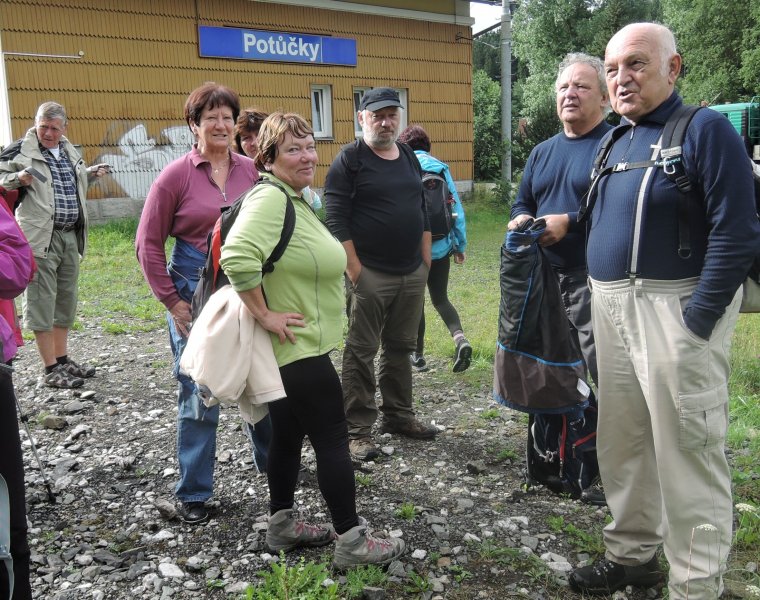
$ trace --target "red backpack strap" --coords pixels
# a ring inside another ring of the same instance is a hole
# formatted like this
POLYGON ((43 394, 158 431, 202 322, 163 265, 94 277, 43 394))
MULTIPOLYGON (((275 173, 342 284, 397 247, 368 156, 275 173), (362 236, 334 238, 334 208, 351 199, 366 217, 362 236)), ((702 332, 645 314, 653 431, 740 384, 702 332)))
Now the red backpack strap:
POLYGON ((216 290, 217 280, 220 267, 220 262, 222 242, 221 227, 221 217, 216 222, 212 231, 211 238, 210 251, 212 259, 213 272, 212 283, 212 290, 216 290))

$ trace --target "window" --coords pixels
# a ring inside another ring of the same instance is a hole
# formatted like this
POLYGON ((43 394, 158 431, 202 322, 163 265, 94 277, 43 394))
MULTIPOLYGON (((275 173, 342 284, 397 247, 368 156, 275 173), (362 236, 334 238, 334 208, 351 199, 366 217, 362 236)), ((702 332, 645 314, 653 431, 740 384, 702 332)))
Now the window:
POLYGON ((332 94, 330 85, 311 85, 311 94, 312 126, 314 132, 315 139, 333 138, 332 125, 332 94))
MULTIPOLYGON (((363 134, 362 129, 358 122, 357 115, 361 100, 365 92, 371 89, 371 87, 354 87, 353 90, 354 117, 355 137, 361 137, 363 134)), ((399 128, 399 132, 406 128, 408 123, 407 119, 408 97, 407 90, 402 88, 392 88, 398 92, 401 105, 406 109, 401 111, 401 116, 399 128)))

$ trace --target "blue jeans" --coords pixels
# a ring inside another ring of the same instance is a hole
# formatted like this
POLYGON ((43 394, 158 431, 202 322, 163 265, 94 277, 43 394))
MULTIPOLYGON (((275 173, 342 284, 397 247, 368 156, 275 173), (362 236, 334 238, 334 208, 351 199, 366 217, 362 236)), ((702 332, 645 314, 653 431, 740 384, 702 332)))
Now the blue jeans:
MULTIPOLYGON (((167 313, 171 349, 174 357, 173 374, 178 381, 177 454, 180 478, 175 488, 175 494, 181 502, 204 502, 210 498, 213 492, 213 476, 216 447, 216 433, 219 417, 219 406, 206 407, 197 392, 196 384, 179 370, 179 362, 187 342, 176 329, 171 314, 167 313)), ((190 302, 197 283, 199 270, 205 262, 205 255, 183 240, 177 239, 168 268, 178 293, 184 301, 190 302)), ((254 462, 259 472, 265 472, 269 442, 271 438, 271 424, 268 417, 254 426, 246 423, 244 429, 252 443, 254 462)))

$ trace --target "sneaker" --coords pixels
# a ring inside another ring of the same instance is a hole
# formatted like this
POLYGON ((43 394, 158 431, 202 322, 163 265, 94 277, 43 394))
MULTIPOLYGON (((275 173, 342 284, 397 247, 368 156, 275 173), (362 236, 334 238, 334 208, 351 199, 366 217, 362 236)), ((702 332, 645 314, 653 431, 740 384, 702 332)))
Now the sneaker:
POLYGON ((457 344, 454 359, 454 363, 452 369, 453 372, 458 373, 462 372, 470 366, 472 354, 472 347, 466 338, 464 338, 457 344))
POLYGON ((428 367, 425 359, 422 354, 414 352, 410 356, 410 361, 412 366, 419 372, 424 372, 428 370, 428 367))
POLYGON ((270 516, 266 536, 266 543, 271 552, 287 552, 299 546, 316 547, 328 544, 335 539, 334 530, 330 527, 323 527, 312 525, 295 518, 293 509, 283 509, 270 516))
POLYGON ((651 560, 642 565, 634 566, 623 565, 604 558, 591 565, 574 570, 570 575, 569 579, 570 587, 578 593, 586 593, 594 595, 608 595, 629 585, 647 588, 652 587, 661 581, 663 577, 656 555, 651 560))
POLYGON ((67 362, 62 365, 70 374, 76 377, 83 378, 89 378, 94 376, 96 372, 96 368, 85 365, 80 365, 74 361, 68 358, 67 362))
POLYGON ((375 445, 371 437, 367 436, 349 439, 349 449, 352 460, 359 462, 368 461, 378 457, 380 453, 378 449, 375 445))
POLYGON ((64 365, 58 364, 51 372, 46 374, 44 378, 45 385, 52 387, 66 389, 71 389, 81 387, 84 383, 84 379, 74 375, 67 370, 64 365))
POLYGON ((342 571, 356 566, 373 564, 378 565, 386 565, 402 555, 405 549, 405 542, 400 538, 386 539, 376 537, 369 533, 366 521, 360 517, 360 524, 337 537, 333 563, 333 568, 342 571))
POLYGON ((192 525, 204 523, 209 520, 209 514, 204 502, 196 501, 194 502, 183 502, 180 513, 184 522, 192 525))
POLYGON ((397 434, 416 439, 433 439, 438 433, 438 429, 433 426, 424 424, 414 418, 406 419, 400 421, 390 420, 386 418, 383 421, 380 429, 382 433, 397 434))

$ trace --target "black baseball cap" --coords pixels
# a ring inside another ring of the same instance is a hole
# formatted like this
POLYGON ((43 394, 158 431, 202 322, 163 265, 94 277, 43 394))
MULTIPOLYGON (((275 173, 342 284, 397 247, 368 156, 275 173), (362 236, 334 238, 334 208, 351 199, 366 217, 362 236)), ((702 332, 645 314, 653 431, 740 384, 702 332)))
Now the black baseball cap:
POLYGON ((388 107, 403 107, 400 102, 399 96, 397 91, 391 88, 383 87, 371 89, 365 92, 360 103, 359 110, 365 110, 376 111, 388 107))

